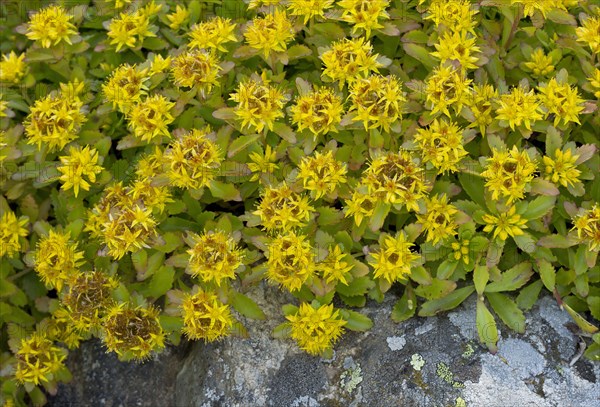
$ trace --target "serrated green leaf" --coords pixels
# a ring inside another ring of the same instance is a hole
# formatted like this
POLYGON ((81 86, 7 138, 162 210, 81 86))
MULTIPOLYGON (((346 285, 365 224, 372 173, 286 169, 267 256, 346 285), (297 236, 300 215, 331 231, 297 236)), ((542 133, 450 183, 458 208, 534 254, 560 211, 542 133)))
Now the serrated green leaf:
POLYGON ((500 293, 486 293, 486 297, 490 303, 494 311, 509 328, 519 333, 525 333, 525 317, 523 313, 509 297, 500 293))
POLYGON ((489 274, 488 267, 484 265, 477 265, 474 269, 473 275, 473 279, 476 290, 479 296, 483 293, 486 286, 489 280, 489 274))
POLYGON ((456 284, 454 281, 444 280, 433 278, 430 285, 420 285, 415 288, 415 294, 428 300, 432 300, 441 298, 446 296, 450 293, 456 288, 456 284))
POLYGON ((543 284, 541 280, 536 280, 536 281, 523 288, 519 291, 519 295, 517 296, 516 301, 518 307, 526 311, 531 309, 537 300, 541 291, 543 284))
POLYGON ((502 273, 500 281, 495 281, 488 284, 485 289, 485 293, 494 292, 512 291, 521 287, 527 283, 533 274, 531 263, 527 262, 523 262, 502 273))
POLYGON ((477 301, 476 320, 476 325, 480 341, 486 345, 491 353, 495 354, 497 351, 498 333, 496 324, 493 316, 489 310, 488 310, 483 301, 479 300, 477 301))
POLYGON ((543 259, 539 259, 537 262, 537 268, 540 275, 541 280, 548 291, 553 292, 555 287, 556 277, 556 272, 553 266, 547 261, 543 259))
POLYGON ((238 312, 243 315, 251 319, 264 320, 266 317, 264 313, 258 305, 251 299, 243 294, 232 291, 230 297, 230 303, 233 308, 238 312))
POLYGON ((360 313, 345 309, 339 311, 343 319, 347 321, 347 323, 344 327, 349 330, 354 331, 363 332, 369 330, 373 325, 372 320, 366 316, 360 313))
POLYGON ((429 301, 423 303, 418 313, 418 315, 422 317, 431 316, 443 311, 447 311, 455 308, 458 306, 475 291, 474 286, 467 286, 454 291, 445 297, 429 301))
POLYGON ((555 206, 556 200, 555 196, 546 196, 542 195, 529 202, 527 209, 522 215, 525 219, 532 220, 537 219, 543 216, 551 210, 555 206))

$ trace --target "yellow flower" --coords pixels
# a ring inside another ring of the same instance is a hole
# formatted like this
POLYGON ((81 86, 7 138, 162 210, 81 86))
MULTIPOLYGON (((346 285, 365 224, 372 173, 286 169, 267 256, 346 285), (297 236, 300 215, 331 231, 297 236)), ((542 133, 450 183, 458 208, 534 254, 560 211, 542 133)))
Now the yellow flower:
POLYGON ((481 217, 486 224, 483 230, 488 233, 493 230, 493 237, 494 239, 498 237, 504 241, 510 236, 512 237, 519 236, 524 234, 523 229, 526 229, 527 219, 522 218, 519 214, 516 214, 516 206, 511 206, 508 210, 496 216, 485 214, 481 217))
POLYGON ((51 5, 32 15, 27 26, 26 36, 31 40, 35 41, 44 48, 49 48, 63 41, 71 44, 71 36, 78 34, 75 26, 70 21, 74 18, 65 9, 60 6, 51 5))
POLYGON ((347 170, 345 165, 334 158, 333 151, 329 150, 324 155, 320 152, 315 153, 314 157, 305 157, 299 165, 299 169, 298 178, 302 181, 304 189, 315 192, 310 194, 317 200, 326 194, 330 194, 334 192, 339 183, 346 183, 346 176, 347 170))
POLYGON ((478 13, 471 2, 467 0, 434 0, 429 6, 427 10, 427 14, 423 19, 433 21, 436 27, 450 30, 456 32, 469 32, 475 36, 474 28, 476 24, 473 20, 473 16, 478 13))
POLYGON ((18 83, 25 74, 26 69, 26 65, 24 61, 25 53, 22 53, 19 57, 13 50, 7 55, 2 55, 2 61, 0 61, 0 82, 7 82, 18 83))
POLYGON ((64 368, 64 361, 66 357, 66 351, 56 346, 41 333, 36 332, 25 338, 21 339, 19 348, 15 355, 17 361, 15 377, 20 384, 31 384, 38 385, 50 382, 53 378, 55 373, 64 368))
POLYGON ((143 154, 139 160, 136 165, 136 176, 141 179, 146 178, 151 178, 155 177, 163 172, 163 168, 165 163, 164 156, 163 157, 164 152, 159 146, 155 146, 153 152, 148 154, 143 154))
POLYGON ((465 239, 459 242, 452 242, 451 247, 453 250, 453 257, 456 261, 460 261, 462 259, 463 263, 467 266, 470 262, 470 250, 471 252, 470 244, 470 240, 465 239))
POLYGON ((169 102, 164 96, 158 95, 148 96, 142 101, 134 105, 127 113, 130 128, 132 129, 135 136, 143 141, 150 143, 156 139, 159 141, 163 137, 171 137, 167 126, 175 120, 170 112, 176 103, 169 102))
POLYGON ((152 61, 150 71, 150 75, 155 75, 163 72, 169 68, 172 63, 172 59, 169 55, 167 58, 163 58, 161 55, 157 54, 152 61))
POLYGON ((538 77, 543 77, 553 72, 554 70, 553 60, 551 56, 547 56, 544 52, 542 48, 536 48, 531 54, 529 61, 524 63, 524 67, 528 70, 532 72, 533 76, 538 77))
POLYGON ((111 20, 108 27, 108 36, 111 40, 109 45, 116 45, 116 51, 120 52, 122 48, 133 48, 140 47, 146 37, 156 37, 156 34, 151 30, 155 28, 150 25, 150 20, 144 9, 139 9, 130 13, 120 13, 119 17, 116 17, 111 20))
POLYGON ((236 93, 231 94, 230 99, 238 103, 235 109, 235 113, 238 119, 242 121, 242 127, 248 127, 260 133, 266 128, 272 131, 276 120, 284 117, 283 107, 286 103, 286 98, 281 89, 275 86, 271 86, 263 75, 262 81, 258 81, 253 79, 247 80, 240 83, 236 93))
POLYGON ((492 109, 493 111, 492 102, 496 100, 498 96, 497 90, 491 85, 487 84, 479 85, 477 84, 472 87, 471 95, 467 100, 467 105, 473 114, 474 120, 469 124, 469 128, 477 127, 478 125, 481 134, 485 136, 486 128, 493 122, 492 109))
POLYGON ((372 75, 367 78, 360 78, 350 84, 350 98, 352 103, 349 111, 355 111, 356 115, 352 121, 361 121, 367 131, 370 129, 381 128, 386 132, 390 132, 390 126, 400 119, 402 110, 406 100, 402 88, 402 84, 396 77, 392 75, 385 77, 378 75, 372 75))
POLYGON ((285 234, 276 236, 268 245, 267 278, 271 281, 284 287, 291 292, 300 290, 303 284, 307 282, 314 274, 315 270, 314 250, 305 236, 291 231, 285 234))
POLYGON ((148 213, 155 211, 159 213, 163 212, 167 203, 174 202, 169 191, 169 186, 154 185, 153 178, 145 177, 137 177, 130 187, 128 193, 136 200, 141 200, 144 206, 150 209, 148 213))
POLYGON ((427 102, 432 105, 432 115, 439 112, 451 117, 448 107, 452 106, 456 114, 459 114, 463 105, 468 103, 469 99, 469 86, 472 81, 464 76, 459 70, 448 65, 435 68, 427 80, 425 90, 427 97, 427 102))
POLYGON ((366 34, 366 38, 370 38, 371 30, 376 30, 384 27, 378 20, 386 20, 390 17, 386 10, 389 5, 389 0, 341 0, 336 4, 342 8, 342 15, 341 20, 353 25, 352 32, 354 35, 360 29, 364 30, 366 34))
POLYGON ((307 94, 298 97, 294 106, 290 107, 291 118, 292 122, 297 125, 299 132, 308 129, 313 134, 315 138, 320 134, 324 135, 330 132, 337 132, 337 126, 341 122, 341 118, 344 111, 343 103, 340 97, 336 95, 331 88, 322 87, 307 94))
POLYGON ((524 6, 523 13, 524 17, 530 17, 534 15, 536 11, 539 11, 545 18, 547 13, 552 10, 560 6, 565 9, 562 5, 562 1, 552 0, 511 0, 511 5, 519 4, 524 6))
POLYGON ((177 187, 193 189, 198 189, 208 186, 218 173, 221 163, 223 159, 216 144, 208 138, 211 133, 210 127, 200 130, 194 129, 180 137, 169 145, 164 154, 164 161, 167 167, 166 173, 173 185, 177 187))
POLYGON ((159 314, 158 310, 151 306, 147 307, 138 307, 134 308, 130 305, 122 304, 111 307, 103 319, 103 329, 102 340, 108 351, 117 353, 120 360, 126 361, 134 359, 139 361, 149 358, 152 352, 162 350, 165 346, 164 342, 165 334, 161 326, 158 318, 159 314))
POLYGON ((218 286, 230 279, 235 279, 235 270, 242 265, 242 252, 237 246, 232 237, 220 231, 205 233, 201 236, 194 234, 190 236, 194 244, 192 248, 186 252, 190 253, 189 267, 189 271, 192 276, 201 278, 202 282, 209 283, 213 282, 218 286))
POLYGON ((58 307, 52 314, 51 318, 42 321, 44 336, 48 339, 52 341, 64 343, 69 349, 75 349, 79 347, 81 342, 90 338, 90 331, 80 331, 74 324, 69 311, 62 307, 58 307))
POLYGON ((30 233, 26 227, 29 221, 29 218, 25 216, 18 218, 16 216, 12 211, 6 210, 0 219, 0 257, 6 256, 11 257, 21 250, 20 238, 25 237, 30 233))
POLYGON ((578 116, 584 109, 583 104, 584 100, 580 97, 576 87, 572 87, 567 83, 559 83, 553 78, 544 86, 537 87, 540 93, 539 99, 542 103, 543 107, 547 110, 546 117, 551 114, 555 114, 554 121, 554 126, 558 126, 562 119, 563 125, 573 122, 580 124, 578 116))
MULTIPOLYGON (((148 246, 148 241, 156 235, 156 221, 152 214, 152 210, 157 204, 149 199, 149 193, 156 193, 147 181, 136 181, 133 187, 123 187, 121 182, 109 186, 100 200, 89 212, 85 230, 91 232, 92 237, 100 239, 107 245, 108 254, 118 260, 128 252, 134 252, 148 246)), ((164 194, 161 201, 164 206, 164 194)))
POLYGON ((61 302, 64 307, 69 322, 79 331, 86 332, 93 328, 100 327, 101 319, 106 313, 110 307, 114 305, 114 301, 112 298, 112 291, 117 288, 119 284, 117 279, 111 277, 100 271, 93 271, 79 273, 67 282, 67 291, 61 302))
POLYGON ((332 348, 333 344, 338 341, 341 336, 344 332, 344 326, 348 323, 341 316, 338 310, 334 309, 333 304, 326 305, 322 305, 316 308, 307 303, 302 303, 295 314, 286 316, 291 328, 291 336, 298 344, 301 349, 313 355, 318 355, 332 348))
POLYGON ((176 5, 175 11, 170 14, 166 16, 170 23, 169 26, 172 29, 177 31, 182 26, 186 23, 189 17, 190 13, 185 7, 181 7, 180 5, 176 5))
POLYGON ((218 84, 218 80, 222 68, 219 65, 219 61, 214 53, 201 50, 196 51, 188 51, 181 54, 173 59, 171 70, 175 85, 179 87, 193 87, 198 89, 204 98, 212 90, 213 86, 218 84))
POLYGON ((529 130, 531 130, 531 124, 538 120, 542 120, 543 116, 539 99, 532 89, 527 92, 523 87, 519 86, 512 89, 511 93, 500 95, 499 103, 500 107, 496 111, 496 119, 508 122, 512 130, 517 126, 523 125, 529 130))
POLYGON ((302 227, 307 224, 314 209, 311 205, 308 198, 295 192, 284 182, 278 187, 267 187, 261 194, 262 198, 256 209, 253 213, 260 217, 263 227, 270 231, 276 229, 286 231, 296 227, 302 227))
POLYGON ((581 243, 587 244, 590 251, 600 251, 600 207, 596 202, 591 209, 585 210, 575 216, 572 220, 574 227, 570 230, 576 230, 578 238, 581 243))
POLYGON ((413 253, 410 249, 415 244, 408 242, 405 234, 402 230, 394 237, 384 234, 382 236, 379 250, 370 254, 369 264, 374 268, 374 278, 382 278, 392 285, 395 281, 406 280, 411 273, 411 266, 419 258, 418 254, 413 253))
POLYGON ((348 280, 346 279, 350 276, 350 272, 353 268, 353 265, 347 261, 350 256, 342 252, 341 246, 337 245, 329 247, 327 257, 322 261, 316 264, 316 270, 320 272, 327 283, 332 284, 330 283, 336 284, 339 282, 348 286, 348 280))
POLYGON ((303 23, 306 25, 311 18, 318 17, 325 18, 324 12, 332 7, 334 2, 333 0, 289 0, 288 5, 288 10, 290 15, 299 16, 304 18, 303 23))
POLYGON ((122 64, 112 72, 111 76, 107 82, 101 86, 105 99, 112 104, 113 108, 116 108, 123 113, 127 113, 133 104, 138 103, 142 95, 147 95, 148 88, 145 83, 149 80, 147 69, 139 69, 136 65, 122 64))
POLYGON ((346 83, 350 83, 360 78, 365 78, 372 72, 378 73, 378 68, 384 66, 377 61, 378 55, 372 52, 372 45, 363 38, 349 39, 346 38, 339 41, 335 42, 321 55, 321 59, 324 65, 322 76, 332 81, 338 81, 340 88, 346 83))
POLYGON ((455 216, 458 212, 455 206, 448 203, 448 199, 446 195, 442 194, 429 198, 425 197, 425 214, 417 213, 417 219, 427 233, 426 241, 431 242, 435 245, 439 242, 444 240, 457 234, 457 230, 458 226, 455 221, 455 216))
POLYGON ((545 167, 545 178, 556 184, 559 184, 565 187, 576 184, 580 182, 579 177, 581 175, 581 171, 577 169, 577 160, 580 155, 573 155, 571 149, 568 149, 564 152, 557 148, 554 153, 554 159, 548 156, 543 156, 543 163, 545 167))
POLYGON ((418 201, 426 196, 427 188, 424 178, 424 170, 419 166, 418 161, 407 151, 401 150, 397 153, 388 152, 373 159, 368 167, 363 174, 362 184, 367 185, 368 193, 380 202, 384 202, 388 204, 406 205, 407 209, 415 211, 419 211, 418 201))
POLYGON ((287 43, 294 39, 295 33, 291 22, 284 11, 275 10, 275 12, 262 17, 258 17, 253 19, 251 24, 247 26, 244 36, 249 46, 260 51, 267 59, 272 52, 285 52, 287 48, 287 43))
POLYGON ((360 226, 364 218, 369 218, 373 215, 378 198, 366 191, 367 187, 363 186, 360 186, 353 191, 352 199, 346 201, 346 208, 345 217, 353 216, 356 225, 360 226))
POLYGON ((70 232, 62 233, 50 230, 49 235, 45 236, 39 241, 34 255, 35 261, 35 270, 47 287, 54 288, 60 293, 64 284, 79 274, 79 267, 84 263, 83 251, 77 251, 79 243, 70 241, 70 232))
POLYGON ((458 165, 467 154, 463 145, 462 129, 459 128, 457 124, 451 121, 434 119, 433 123, 426 129, 418 129, 415 139, 421 150, 422 157, 424 162, 431 162, 435 168, 437 168, 439 174, 458 171, 458 165))
POLYGON ((276 152, 272 150, 271 146, 267 145, 264 152, 264 155, 254 152, 250 153, 249 157, 252 162, 246 164, 252 173, 251 181, 256 181, 260 179, 263 174, 267 175, 269 177, 280 167, 275 163, 276 157, 276 152))
POLYGON ((463 31, 464 32, 445 32, 439 39, 437 44, 433 44, 437 51, 431 53, 432 56, 440 60, 441 64, 443 64, 447 61, 458 61, 461 67, 461 71, 477 68, 476 62, 480 59, 472 54, 480 53, 480 48, 475 45, 477 37, 473 36, 469 38, 467 32, 463 31))
POLYGON ((248 4, 248 9, 251 10, 263 7, 267 8, 267 12, 271 10, 273 6, 277 6, 282 1, 280 0, 250 0, 248 4))
POLYGON ((0 117, 7 117, 8 103, 7 101, 3 100, 3 95, 4 94, 0 93, 0 117))
POLYGON ((229 334, 234 322, 228 306, 219 301, 216 295, 210 292, 199 291, 192 295, 186 294, 181 306, 183 314, 184 325, 183 331, 188 338, 192 340, 198 340, 202 339, 206 342, 212 342, 221 339, 229 334))
POLYGON ((62 174, 59 179, 63 184, 60 189, 66 190, 73 188, 75 197, 77 197, 80 188, 88 192, 90 187, 90 182, 93 183, 96 181, 96 175, 102 171, 102 167, 97 165, 99 157, 97 150, 87 146, 82 149, 79 147, 71 147, 69 150, 69 155, 60 157, 61 165, 56 168, 62 174), (83 178, 88 177, 89 183, 83 178))
POLYGON ((594 89, 594 96, 598 99, 600 100, 600 69, 596 68, 592 76, 588 78, 587 78, 590 82, 591 87, 594 89))
POLYGON ((27 144, 37 144, 39 150, 45 144, 50 152, 63 149, 69 143, 77 138, 81 125, 87 121, 86 117, 83 113, 83 102, 77 97, 68 97, 61 92, 57 94, 52 94, 36 101, 25 121, 25 132, 28 139, 27 144))
POLYGON ((487 163, 484 170, 481 175, 487 180, 485 185, 492 193, 492 199, 496 201, 502 197, 507 198, 507 202, 511 203, 524 197, 526 188, 532 180, 537 169, 535 162, 533 162, 526 151, 521 151, 515 146, 509 151, 505 151, 492 149, 492 157, 487 159, 487 163))
POLYGON ((596 54, 600 53, 600 17, 589 17, 582 21, 582 25, 576 29, 577 41, 581 42, 588 45, 593 53, 591 54, 596 54))
POLYGON ((223 44, 230 42, 235 42, 238 40, 234 34, 236 26, 231 20, 217 16, 205 22, 198 23, 193 25, 188 35, 192 38, 187 46, 192 49, 209 49, 218 50, 223 52, 227 51, 223 44))

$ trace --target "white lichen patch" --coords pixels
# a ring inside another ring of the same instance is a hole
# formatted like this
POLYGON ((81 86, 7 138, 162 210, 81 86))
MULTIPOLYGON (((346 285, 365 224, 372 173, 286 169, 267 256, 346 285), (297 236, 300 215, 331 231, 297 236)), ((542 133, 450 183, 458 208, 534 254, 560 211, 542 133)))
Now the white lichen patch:
POLYGON ((356 388, 363 380, 361 367, 357 364, 355 368, 348 369, 343 372, 340 377, 340 386, 343 390, 349 394, 353 392, 356 388))
POLYGON ((388 347, 393 351, 397 351, 402 349, 406 344, 406 340, 404 336, 405 335, 403 335, 399 337, 393 336, 395 337, 389 337, 385 340, 387 340, 388 347))
POLYGON ((410 363, 414 370, 418 371, 422 371, 421 370, 425 363, 425 361, 420 354, 413 354, 411 358, 411 359, 410 363))
POLYGON ((311 397, 307 396, 303 396, 296 399, 292 402, 291 407, 318 407, 320 406, 317 400, 316 400, 311 397))

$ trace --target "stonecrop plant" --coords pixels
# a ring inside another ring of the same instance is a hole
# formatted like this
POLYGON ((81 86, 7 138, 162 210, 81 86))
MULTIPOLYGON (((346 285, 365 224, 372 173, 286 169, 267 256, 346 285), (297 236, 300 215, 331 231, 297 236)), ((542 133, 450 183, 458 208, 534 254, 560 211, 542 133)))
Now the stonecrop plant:
POLYGON ((475 320, 481 343, 495 353, 499 325, 521 334, 526 328, 525 314, 541 295, 552 295, 586 344, 585 357, 600 361, 600 131, 600 6, 596 1, 446 0, 226 0, 74 0, 57 2, 3 2, 0 6, 0 351, 0 406, 43 405, 71 375, 65 364, 69 351, 93 337, 124 361, 143 361, 183 340, 209 342, 247 336, 246 319, 277 318, 273 337, 296 342, 298 350, 329 359, 348 331, 367 331, 373 322, 359 310, 369 301, 384 304, 384 298, 395 298, 390 317, 397 323, 454 309, 471 296, 476 296, 475 320), (258 285, 270 285, 294 299, 277 315, 266 315, 253 298, 258 285))

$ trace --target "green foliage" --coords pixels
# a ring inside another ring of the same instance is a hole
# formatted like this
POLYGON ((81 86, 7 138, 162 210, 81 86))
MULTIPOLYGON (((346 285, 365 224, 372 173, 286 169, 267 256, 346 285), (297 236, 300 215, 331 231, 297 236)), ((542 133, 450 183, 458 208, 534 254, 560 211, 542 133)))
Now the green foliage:
POLYGON ((296 304, 285 305, 274 338, 295 338, 303 349, 327 358, 344 330, 367 331, 374 323, 359 311, 370 301, 380 303, 393 292, 401 293, 390 314, 397 323, 454 309, 473 294, 477 296, 476 324, 481 342, 495 353, 500 321, 515 332, 525 332, 525 314, 541 295, 551 293, 589 339, 585 357, 600 361, 600 264, 600 176, 598 100, 600 96, 600 10, 593 1, 538 3, 515 1, 372 1, 359 18, 344 10, 345 1, 301 11, 293 0, 268 8, 262 1, 83 0, 67 2, 64 36, 56 38, 33 16, 50 2, 12 2, 2 6, 0 124, 0 359, 3 364, 0 403, 43 405, 60 381, 70 380, 60 355, 95 335, 122 358, 142 359, 185 337, 210 341, 229 335, 246 337, 245 320, 268 318, 251 295, 256 285, 269 283, 293 294, 296 304), (44 356, 55 361, 33 379, 22 352, 35 331, 48 340, 44 356), (143 349, 120 349, 109 341, 132 333, 120 318, 136 314, 144 327, 136 335, 143 349), (320 319, 314 330, 306 316, 320 319))

